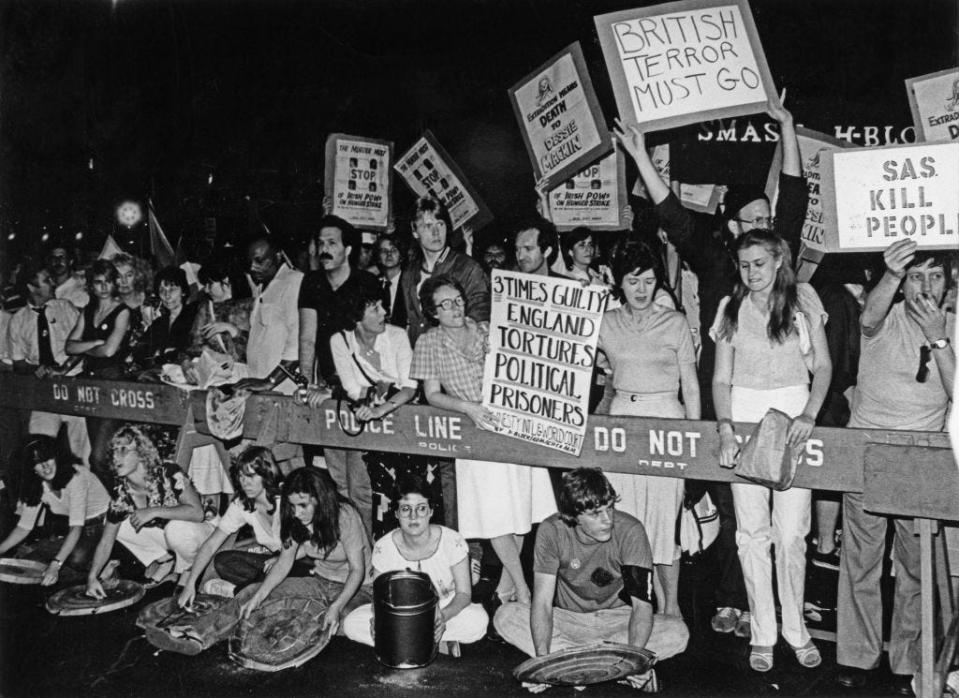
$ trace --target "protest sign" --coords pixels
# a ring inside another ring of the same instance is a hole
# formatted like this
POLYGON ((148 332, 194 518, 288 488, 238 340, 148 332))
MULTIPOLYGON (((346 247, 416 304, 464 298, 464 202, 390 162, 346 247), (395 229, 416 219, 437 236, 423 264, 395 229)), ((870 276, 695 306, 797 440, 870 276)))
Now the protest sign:
POLYGON ((494 414, 495 432, 578 456, 582 447, 586 428, 590 383, 600 325, 609 290, 600 286, 584 286, 573 280, 498 270, 493 270, 491 323, 483 386, 483 404, 494 414))
POLYGON ((918 141, 959 140, 959 68, 953 68, 909 79, 905 82, 918 141))
POLYGON ((454 229, 467 225, 477 230, 492 220, 490 211, 460 169, 430 131, 426 130, 421 138, 397 160, 395 168, 416 196, 431 196, 444 204, 450 214, 454 229))
POLYGON ((724 117, 748 114, 765 110, 768 98, 778 99, 747 0, 685 0, 677 2, 599 15, 594 18, 621 119, 626 125, 635 124, 644 131, 661 130, 724 117))
MULTIPOLYGON (((667 187, 671 187, 670 168, 670 147, 668 143, 664 143, 655 146, 649 150, 650 158, 661 179, 667 187)), ((634 196, 649 199, 649 195, 641 177, 637 177, 631 192, 634 196)))
POLYGON ((576 42, 565 48, 512 87, 508 92, 537 180, 544 179, 555 184, 566 180, 612 148, 611 138, 604 124, 603 116, 590 79, 580 45, 576 42))
POLYGON ((956 249, 959 244, 959 159, 959 142, 906 145, 882 148, 844 149, 822 152, 821 164, 823 187, 834 191, 834 202, 825 201, 825 239, 827 251, 883 251, 892 243, 904 238, 913 239, 924 249, 956 249))
MULTIPOLYGON (((801 233, 801 243, 807 248, 821 252, 826 252, 824 221, 824 202, 829 202, 833 195, 833 189, 822 187, 821 168, 823 152, 852 147, 850 143, 804 127, 795 127, 799 146, 802 171, 806 181, 809 196, 805 219, 801 233)), ((774 212, 779 193, 779 180, 782 167, 782 146, 781 141, 776 149, 770 169, 765 190, 774 212)))
POLYGON ((389 223, 391 199, 393 143, 386 141, 335 133, 327 137, 325 153, 325 193, 332 205, 331 213, 362 229, 386 230, 389 223))
POLYGON ((579 226, 586 226, 593 230, 621 230, 625 227, 621 219, 621 208, 627 203, 625 181, 625 161, 620 151, 614 151, 578 173, 548 194, 548 202, 551 220, 559 231, 570 230, 579 226))

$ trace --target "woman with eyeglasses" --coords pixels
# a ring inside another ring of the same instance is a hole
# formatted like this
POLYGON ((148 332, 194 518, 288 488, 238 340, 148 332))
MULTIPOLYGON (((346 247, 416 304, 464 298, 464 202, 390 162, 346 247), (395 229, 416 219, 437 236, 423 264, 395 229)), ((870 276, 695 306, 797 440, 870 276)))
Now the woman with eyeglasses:
POLYGON ((110 556, 115 542, 120 542, 146 569, 144 576, 151 581, 165 581, 169 575, 176 574, 185 579, 201 546, 213 531, 213 526, 205 521, 200 498, 186 474, 175 463, 162 461, 154 443, 137 426, 125 425, 116 431, 110 443, 115 480, 106 522, 92 561, 87 580, 87 594, 96 598, 106 598, 99 576, 110 556))
MULTIPOLYGON (((716 361, 712 387, 721 446, 720 465, 734 468, 740 452, 733 422, 760 422, 769 408, 779 409, 793 419, 788 431, 788 444, 798 448, 809 438, 830 384, 832 369, 824 327, 827 316, 817 295, 810 285, 796 282, 789 247, 783 239, 771 231, 758 229, 745 232, 736 242, 739 276, 732 294, 721 301, 711 333, 716 343, 716 361)), ((748 661, 754 671, 767 672, 772 668, 777 625, 772 584, 771 544, 775 543, 778 596, 782 610, 782 634, 802 667, 813 668, 821 664, 821 657, 806 628, 803 613, 806 549, 805 539, 811 524, 811 490, 795 487, 780 492, 743 481, 731 484, 738 531, 736 536, 751 616, 751 650, 748 661)))
POLYGON ((62 528, 59 524, 66 523, 66 536, 55 535, 30 546, 29 552, 21 549, 25 557, 49 562, 41 581, 42 586, 54 585, 60 578, 82 577, 102 532, 105 514, 110 501, 108 493, 97 477, 70 454, 58 448, 55 438, 48 436, 32 436, 23 449, 23 463, 31 469, 24 481, 20 498, 21 508, 17 525, 0 544, 0 556, 24 542, 36 526, 42 509, 46 509, 54 521, 54 530, 62 528))
MULTIPOLYGON (((489 539, 505 569, 495 593, 498 602, 516 601, 529 603, 532 597, 519 561, 524 535, 530 531, 532 523, 540 521, 556 511, 556 506, 547 470, 538 467, 461 459, 456 460, 457 509, 459 532, 466 538, 489 539)), ((430 404, 444 409, 465 413, 479 429, 493 428, 492 416, 482 403, 482 384, 489 329, 487 323, 477 323, 468 317, 463 287, 450 276, 432 276, 422 285, 419 296, 420 305, 434 326, 416 343, 410 376, 423 381, 426 399, 430 404)))
MULTIPOLYGON (((384 573, 408 569, 425 573, 430 577, 439 597, 437 609, 435 641, 447 643, 473 643, 484 637, 488 623, 488 616, 480 603, 471 603, 471 591, 468 549, 465 539, 456 531, 430 522, 433 511, 431 488, 423 476, 409 475, 398 478, 393 497, 399 527, 378 540, 372 550, 373 579, 384 573)), ((353 611, 344 621, 344 633, 351 639, 373 646, 373 604, 366 604, 353 611)))

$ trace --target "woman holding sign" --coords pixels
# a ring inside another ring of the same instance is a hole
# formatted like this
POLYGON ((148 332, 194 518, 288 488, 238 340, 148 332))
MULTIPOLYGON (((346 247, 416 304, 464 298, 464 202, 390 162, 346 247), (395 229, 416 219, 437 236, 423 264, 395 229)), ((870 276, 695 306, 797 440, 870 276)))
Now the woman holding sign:
MULTIPOLYGON (((524 535, 531 530, 532 523, 540 521, 557 511, 547 470, 542 468, 491 462, 456 459, 457 502, 459 531, 464 538, 489 539, 506 572, 501 578, 496 591, 500 601, 531 603, 531 594, 523 574, 520 558, 524 535)), ((445 409, 465 413, 479 429, 492 429, 491 415, 482 403, 482 388, 485 356, 488 349, 488 325, 468 318, 464 288, 450 276, 431 276, 422 286, 418 296, 424 313, 434 326, 416 344, 410 376, 423 381, 425 396, 430 404, 445 409)))
MULTIPOLYGON (((789 247, 781 237, 768 230, 754 229, 737 238, 739 277, 732 294, 721 301, 711 333, 716 343, 716 359, 712 385, 721 444, 720 465, 733 468, 740 452, 733 422, 759 422, 770 408, 778 409, 793 418, 787 434, 790 445, 801 446, 811 434, 815 419, 829 390, 832 368, 824 327, 826 314, 812 286, 796 283, 789 247)), ((757 484, 734 483, 732 488, 738 531, 736 536, 751 615, 750 667, 762 673, 772 668, 777 631, 772 581, 771 544, 775 541, 778 593, 782 611, 782 634, 804 668, 819 666, 821 657, 805 626, 803 612, 806 554, 805 538, 810 528, 811 490, 794 487, 778 492, 757 484)))
MULTIPOLYGON (((696 357, 690 328, 684 314, 653 302, 663 283, 663 275, 657 258, 644 243, 629 243, 620 250, 613 261, 615 291, 624 305, 605 314, 598 340, 598 347, 608 359, 612 369, 614 394, 609 414, 684 419, 700 419, 700 393, 696 370, 696 357)), ((654 588, 662 614, 679 616, 678 588, 680 548, 676 543, 676 525, 683 497, 683 479, 667 477, 605 473, 621 498, 617 507, 641 520, 649 537, 655 566, 654 588)))

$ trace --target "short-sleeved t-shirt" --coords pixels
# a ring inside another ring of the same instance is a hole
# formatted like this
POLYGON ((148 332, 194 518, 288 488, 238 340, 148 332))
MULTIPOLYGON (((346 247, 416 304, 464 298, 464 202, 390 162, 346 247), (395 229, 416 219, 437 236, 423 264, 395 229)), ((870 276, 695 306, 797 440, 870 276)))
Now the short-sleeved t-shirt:
POLYGON ((316 326, 315 353, 319 375, 327 381, 335 374, 336 369, 330 347, 330 340, 333 335, 342 330, 354 330, 354 324, 347 315, 348 309, 347 299, 360 293, 385 296, 385 291, 375 276, 362 270, 351 269, 348 278, 335 290, 329 282, 325 270, 310 271, 304 278, 300 290, 298 304, 300 309, 312 309, 317 313, 316 326))
POLYGON ((86 467, 76 467, 74 476, 58 494, 51 490, 48 483, 44 481, 40 504, 33 506, 23 504, 18 522, 20 528, 31 530, 35 526, 40 510, 45 503, 52 514, 68 516, 68 526, 83 526, 86 521, 104 514, 110 504, 110 496, 98 478, 86 467))
MULTIPOLYGON (((857 386, 854 392, 849 427, 926 431, 939 431, 943 429, 950 397, 942 383, 937 364, 937 356, 942 350, 931 350, 926 381, 920 384, 916 379, 920 363, 920 350, 927 341, 920 328, 905 312, 905 301, 893 305, 876 334, 870 337, 862 336, 857 386)), ((947 312, 945 337, 952 338, 955 331, 955 315, 947 312)))
POLYGON ((623 587, 622 568, 625 564, 652 571, 653 563, 648 537, 643 526, 635 517, 615 509, 612 536, 609 541, 601 542, 585 538, 576 529, 563 522, 558 514, 554 514, 541 523, 537 533, 534 551, 534 572, 557 576, 554 606, 562 609, 582 613, 624 606, 625 602, 618 596, 623 587))
MULTIPOLYGON (((175 462, 163 462, 159 466, 149 469, 147 478, 148 490, 146 507, 171 507, 179 505, 179 499, 185 490, 190 479, 175 462)), ((115 524, 120 524, 139 508, 130 492, 125 479, 119 479, 113 490, 112 499, 107 514, 107 522, 115 524)), ((144 526, 164 528, 169 520, 157 518, 149 522, 144 526)))
POLYGON ((240 499, 233 499, 221 519, 218 528, 229 536, 235 533, 247 524, 251 526, 257 543, 266 547, 275 552, 281 548, 281 531, 280 502, 278 497, 274 505, 274 510, 268 526, 261 515, 255 511, 248 511, 240 499))
MULTIPOLYGON (((747 295, 740 305, 737 328, 729 341, 718 337, 729 296, 721 301, 710 333, 717 342, 727 341, 733 346, 735 353, 732 381, 733 386, 758 390, 767 390, 809 384, 809 371, 805 363, 800 346, 800 333, 793 330, 782 343, 770 339, 768 335, 769 310, 759 309, 747 295)), ((814 289, 808 283, 798 283, 797 287, 798 311, 804 314, 808 327, 812 328, 819 319, 825 324, 828 317, 814 289)))
POLYGON ((605 313, 599 336, 598 346, 606 355, 613 370, 614 386, 617 390, 640 393, 676 392, 680 384, 680 365, 685 364, 695 364, 696 359, 691 330, 685 316, 680 312, 653 305, 655 310, 639 320, 635 317, 627 305, 605 313))
POLYGON ((440 538, 436 551, 428 558, 414 561, 406 559, 398 549, 394 538, 402 533, 397 529, 387 534, 375 543, 372 555, 372 564, 377 573, 381 573, 409 569, 425 573, 429 576, 438 593, 441 607, 444 607, 453 600, 456 591, 452 568, 468 556, 468 547, 464 539, 458 532, 443 526, 437 526, 440 530, 440 538))
POLYGON ((326 555, 314 544, 308 541, 301 544, 300 548, 305 555, 314 559, 314 575, 334 582, 345 583, 349 574, 349 566, 347 550, 361 549, 364 562, 364 584, 369 583, 372 568, 371 563, 371 548, 360 516, 354 507, 341 504, 339 518, 340 538, 335 547, 326 555))

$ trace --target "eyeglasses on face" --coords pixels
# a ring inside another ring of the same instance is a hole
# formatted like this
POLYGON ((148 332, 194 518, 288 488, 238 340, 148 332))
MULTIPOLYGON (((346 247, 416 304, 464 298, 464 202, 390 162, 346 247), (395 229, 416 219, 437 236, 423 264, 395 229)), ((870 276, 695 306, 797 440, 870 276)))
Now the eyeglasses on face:
POLYGON ((418 518, 428 515, 431 511, 430 504, 422 503, 415 506, 404 504, 399 506, 397 510, 398 516, 401 518, 411 518, 414 512, 418 518))
POLYGON ((744 219, 736 218, 737 221, 743 224, 748 224, 755 228, 772 228, 776 220, 774 216, 759 216, 752 219, 744 219))
POLYGON ((920 364, 916 376, 916 381, 920 383, 924 383, 927 381, 929 374, 929 368, 928 364, 931 357, 931 348, 926 345, 920 346, 920 364))
POLYGON ((457 297, 444 299, 437 304, 437 308, 441 308, 448 311, 453 309, 455 307, 461 308, 465 306, 465 300, 461 295, 455 296, 457 297))

